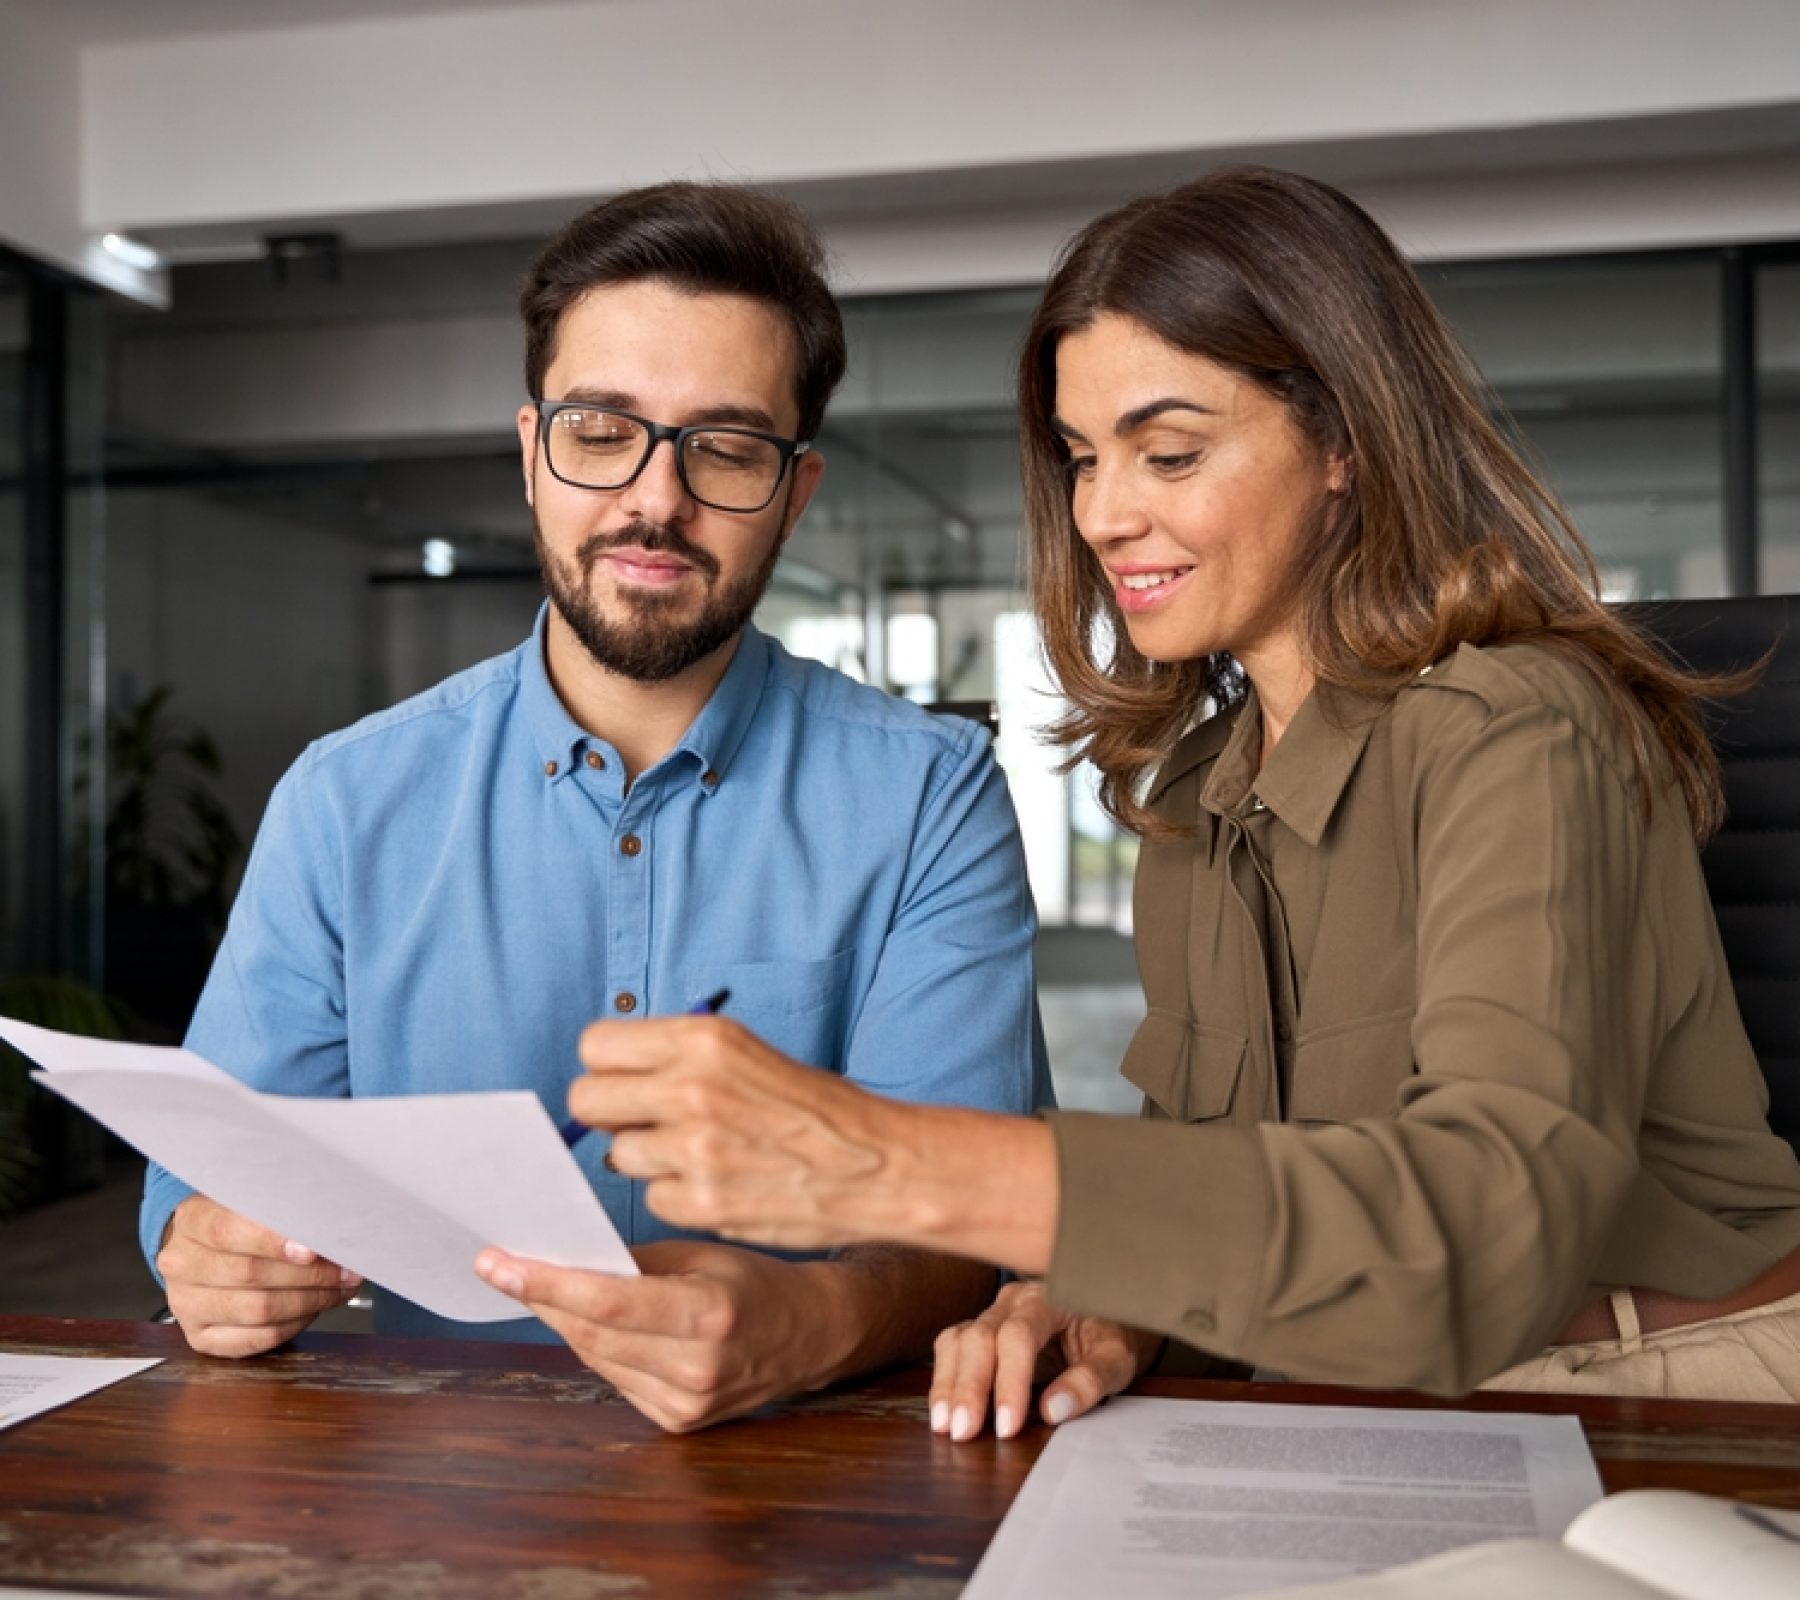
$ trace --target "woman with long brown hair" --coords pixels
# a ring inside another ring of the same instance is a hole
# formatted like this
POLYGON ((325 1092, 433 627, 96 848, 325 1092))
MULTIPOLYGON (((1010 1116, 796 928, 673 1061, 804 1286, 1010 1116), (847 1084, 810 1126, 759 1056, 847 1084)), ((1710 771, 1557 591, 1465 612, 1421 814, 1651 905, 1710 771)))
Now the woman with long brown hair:
POLYGON ((1054 737, 1100 770, 1103 803, 1141 837, 1135 935, 1148 1012, 1122 1068, 1147 1097, 1141 1120, 1061 1113, 1037 1121, 888 1103, 794 1066, 720 1019, 596 1024, 584 1038, 574 1114, 616 1133, 612 1158, 667 1220, 757 1242, 806 1248, 877 1239, 984 1259, 1022 1274, 983 1317, 940 1338, 932 1424, 959 1437, 1023 1425, 1040 1352, 1054 1345, 1067 1365, 1039 1402, 1055 1423, 1129 1382, 1168 1341, 1308 1379, 1458 1392, 1480 1385, 1800 1400, 1800 1164, 1766 1125, 1764 1086, 1738 1017, 1696 855, 1722 805, 1697 700, 1731 685, 1684 674, 1598 602, 1593 563, 1566 518, 1493 420, 1481 382, 1392 242, 1343 194, 1299 176, 1240 167, 1125 206, 1086 227, 1058 262, 1021 358, 1020 401, 1035 610, 1070 710, 1054 737))

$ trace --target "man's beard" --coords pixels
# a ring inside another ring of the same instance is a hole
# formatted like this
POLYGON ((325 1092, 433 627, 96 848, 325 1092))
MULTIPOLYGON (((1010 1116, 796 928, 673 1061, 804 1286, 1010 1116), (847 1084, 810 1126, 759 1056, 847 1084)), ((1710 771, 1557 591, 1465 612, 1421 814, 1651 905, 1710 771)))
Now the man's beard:
POLYGON ((641 683, 660 683, 676 676, 731 640, 749 621, 770 581, 782 544, 776 539, 761 566, 732 585, 718 585, 719 561, 672 528, 638 520, 613 533, 593 535, 583 542, 569 562, 550 551, 534 512, 534 543, 546 590, 553 605, 592 659, 604 669, 641 683), (613 621, 603 616, 592 598, 591 577, 595 565, 611 550, 628 547, 673 555, 686 562, 711 585, 698 615, 685 623, 672 614, 686 601, 683 594, 634 586, 617 592, 615 602, 627 615, 613 621))

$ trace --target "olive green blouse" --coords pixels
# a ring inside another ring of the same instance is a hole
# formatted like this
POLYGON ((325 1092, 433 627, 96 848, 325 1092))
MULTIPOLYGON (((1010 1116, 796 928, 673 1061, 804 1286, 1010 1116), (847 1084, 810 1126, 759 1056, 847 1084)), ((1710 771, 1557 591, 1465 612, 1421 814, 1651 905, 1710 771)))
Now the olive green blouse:
POLYGON ((1461 648, 1386 703, 1317 688, 1258 771, 1262 724, 1254 697, 1184 736, 1151 790, 1159 815, 1197 829, 1193 838, 1144 844, 1135 885, 1136 946, 1148 1009, 1122 1070, 1145 1093, 1144 1120, 1053 1114, 1062 1195, 1048 1291, 1058 1304, 1161 1331, 1190 1344, 1307 1379, 1461 1392, 1544 1346, 1577 1307, 1612 1287, 1639 1286, 1708 1299, 1733 1291, 1800 1243, 1800 1162, 1766 1124, 1767 1091, 1741 1025, 1680 792, 1668 781, 1646 822, 1626 728, 1587 669, 1544 647, 1461 648))

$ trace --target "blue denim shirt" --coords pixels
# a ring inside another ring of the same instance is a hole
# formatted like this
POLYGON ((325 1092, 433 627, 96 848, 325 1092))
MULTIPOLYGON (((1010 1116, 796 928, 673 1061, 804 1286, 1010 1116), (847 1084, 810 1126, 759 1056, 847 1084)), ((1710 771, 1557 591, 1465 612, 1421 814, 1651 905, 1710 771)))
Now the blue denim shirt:
MULTIPOLYGON (((582 1027, 599 1016, 673 1014, 726 987, 730 1014, 790 1055, 893 1097, 1015 1113, 1050 1102, 1032 975, 1034 918, 1014 812, 986 734, 970 721, 936 717, 807 660, 748 628, 718 688, 674 750, 626 789, 618 752, 571 720, 545 673, 542 613, 525 644, 309 747, 275 789, 187 1042, 199 1054, 262 1091, 334 1096, 531 1088, 560 1124, 582 1027)), ((639 1184, 604 1170, 605 1137, 589 1136, 575 1153, 609 1214, 630 1243, 681 1236, 647 1211, 639 1184)), ((385 1332, 547 1338, 540 1324, 451 1324, 376 1288, 376 1327, 385 1332)), ((140 1214, 140 1242, 152 1262, 171 1211, 192 1190, 152 1165, 140 1214)))

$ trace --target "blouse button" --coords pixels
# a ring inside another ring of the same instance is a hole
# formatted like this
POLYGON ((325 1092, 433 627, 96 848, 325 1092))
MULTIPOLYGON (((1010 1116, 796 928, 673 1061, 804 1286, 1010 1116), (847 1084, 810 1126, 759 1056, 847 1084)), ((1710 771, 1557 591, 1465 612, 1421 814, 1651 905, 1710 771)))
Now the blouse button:
POLYGON ((602 770, 606 764, 604 758, 599 752, 589 749, 585 755, 585 763, 589 769, 602 770))
POLYGON ((628 992, 622 992, 616 996, 614 1002, 616 1010, 623 1014, 628 1014, 635 1010, 637 1002, 635 996, 628 992))
POLYGON ((557 774, 558 768, 558 764, 553 760, 545 761, 543 770, 547 777, 553 777, 557 774))
POLYGON ((628 857, 636 857, 642 849, 641 841, 637 835, 628 833, 621 838, 619 847, 622 854, 628 857))

